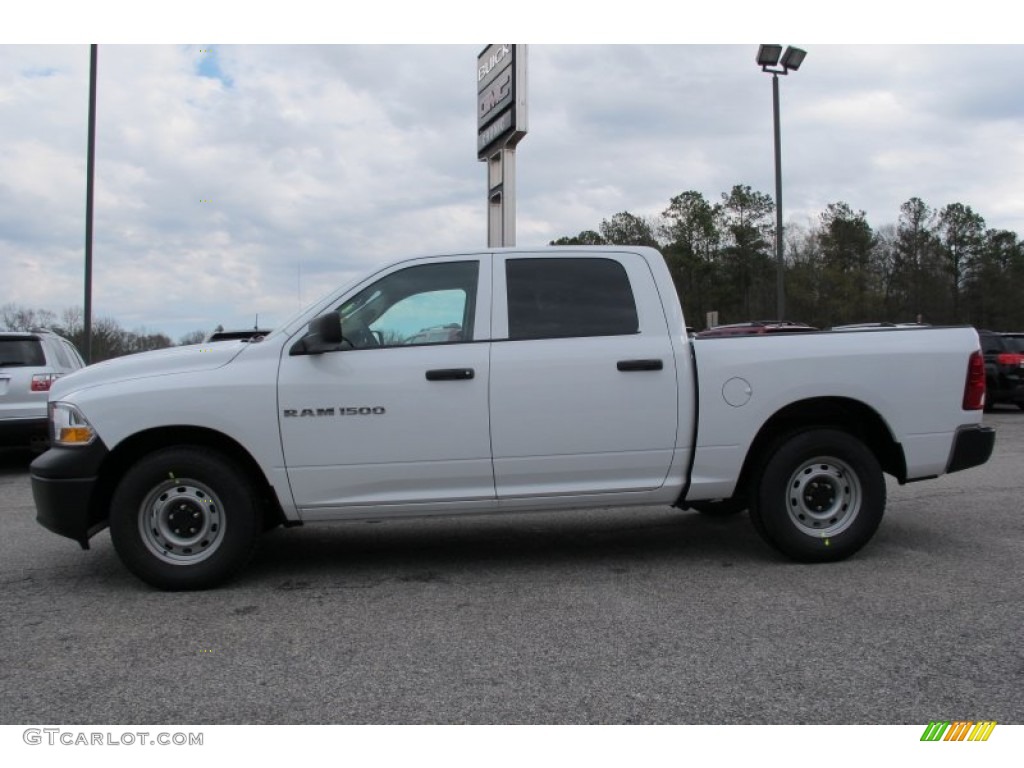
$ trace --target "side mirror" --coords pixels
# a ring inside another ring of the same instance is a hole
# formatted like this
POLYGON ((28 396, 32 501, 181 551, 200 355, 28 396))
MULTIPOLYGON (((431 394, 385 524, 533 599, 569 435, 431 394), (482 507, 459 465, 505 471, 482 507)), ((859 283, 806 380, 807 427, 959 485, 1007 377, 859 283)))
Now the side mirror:
POLYGON ((317 355, 327 352, 340 350, 343 339, 340 316, 337 312, 331 311, 310 321, 306 334, 291 347, 289 354, 293 356, 302 355, 317 355))

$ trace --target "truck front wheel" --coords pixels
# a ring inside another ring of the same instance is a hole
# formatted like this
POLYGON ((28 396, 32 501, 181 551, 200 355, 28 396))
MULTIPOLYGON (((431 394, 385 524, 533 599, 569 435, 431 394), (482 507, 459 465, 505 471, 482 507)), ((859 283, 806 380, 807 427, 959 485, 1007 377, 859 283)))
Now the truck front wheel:
POLYGON ((225 581, 243 567, 253 552, 260 529, 259 501, 244 472, 222 453, 203 448, 178 446, 161 450, 144 457, 128 470, 115 491, 110 508, 110 531, 115 550, 128 569, 150 585, 167 590, 205 589, 225 581))
POLYGON ((871 539, 882 519, 886 498, 884 477, 877 459, 861 441, 846 432, 833 429, 813 429, 790 435, 779 442, 771 452, 752 494, 750 514, 759 533, 768 543, 787 556, 802 562, 820 562, 841 560, 855 553, 871 539))

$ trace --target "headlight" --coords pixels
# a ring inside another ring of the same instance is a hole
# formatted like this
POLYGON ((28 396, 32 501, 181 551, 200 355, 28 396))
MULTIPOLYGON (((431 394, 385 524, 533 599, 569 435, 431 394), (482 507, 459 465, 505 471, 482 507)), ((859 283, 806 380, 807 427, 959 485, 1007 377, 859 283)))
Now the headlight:
POLYGON ((81 412, 73 405, 63 402, 50 402, 49 409, 51 442, 55 445, 66 446, 84 446, 90 444, 96 437, 95 431, 81 412))

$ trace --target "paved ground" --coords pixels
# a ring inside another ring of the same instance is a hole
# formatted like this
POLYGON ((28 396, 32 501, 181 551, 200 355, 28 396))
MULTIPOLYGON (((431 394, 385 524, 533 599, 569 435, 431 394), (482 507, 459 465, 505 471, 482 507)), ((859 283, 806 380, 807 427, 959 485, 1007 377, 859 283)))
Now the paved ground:
POLYGON ((1022 646, 1024 411, 1002 410, 985 418, 999 429, 995 457, 982 468, 890 491, 890 509, 874 541, 854 559, 830 566, 797 565, 780 559, 758 539, 745 515, 724 521, 662 508, 513 516, 507 518, 334 525, 274 531, 241 579, 215 592, 174 594, 153 591, 124 571, 103 532, 88 553, 36 525, 23 452, 0 455, 0 723, 921 723, 936 719, 988 719, 1024 724, 1024 652, 1022 646))

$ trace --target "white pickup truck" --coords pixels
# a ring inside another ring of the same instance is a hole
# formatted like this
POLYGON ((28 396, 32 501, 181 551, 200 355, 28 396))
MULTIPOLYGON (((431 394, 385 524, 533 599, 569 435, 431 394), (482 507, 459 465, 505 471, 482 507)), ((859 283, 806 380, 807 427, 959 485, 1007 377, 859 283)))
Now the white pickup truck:
POLYGON ((884 514, 886 472, 904 484, 987 462, 995 431, 981 425, 986 379, 976 331, 967 327, 690 339, 669 271, 657 250, 637 247, 546 247, 429 256, 400 261, 326 297, 258 341, 195 345, 146 353, 97 364, 56 381, 50 393, 51 449, 32 462, 32 485, 40 524, 87 547, 90 536, 109 525, 115 549, 131 572, 160 589, 211 587, 236 573, 248 560, 262 531, 276 524, 639 505, 673 505, 714 515, 747 510, 760 535, 780 552, 802 561, 835 561, 855 553, 872 537, 884 514))

